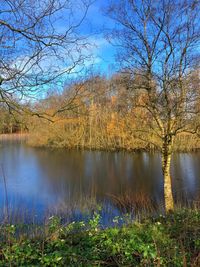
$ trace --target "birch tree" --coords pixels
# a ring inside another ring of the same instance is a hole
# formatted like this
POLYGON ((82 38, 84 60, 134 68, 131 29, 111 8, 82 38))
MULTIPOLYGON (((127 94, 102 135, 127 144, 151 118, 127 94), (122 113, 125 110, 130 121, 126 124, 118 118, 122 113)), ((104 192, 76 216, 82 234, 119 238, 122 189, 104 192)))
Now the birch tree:
POLYGON ((170 173, 171 158, 176 137, 181 133, 186 132, 199 135, 200 133, 199 115, 200 111, 199 101, 200 97, 199 78, 200 27, 200 0, 179 0, 175 1, 169 0, 120 0, 118 1, 110 1, 109 5, 106 11, 107 16, 114 20, 116 26, 109 31, 108 38, 118 49, 118 54, 117 61, 121 69, 128 70, 132 76, 132 80, 131 89, 138 90, 143 93, 143 101, 135 102, 136 107, 147 110, 152 119, 149 127, 153 135, 159 138, 162 158, 162 169, 164 180, 164 195, 166 212, 174 209, 174 201, 172 191, 172 181, 170 173))

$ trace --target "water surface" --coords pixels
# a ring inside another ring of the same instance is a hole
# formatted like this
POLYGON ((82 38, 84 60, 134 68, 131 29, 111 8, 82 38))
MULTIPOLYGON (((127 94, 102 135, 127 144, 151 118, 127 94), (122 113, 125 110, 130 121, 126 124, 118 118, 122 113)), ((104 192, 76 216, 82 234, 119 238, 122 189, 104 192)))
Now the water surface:
MULTIPOLYGON (((27 219, 41 220, 53 213, 68 214, 69 220, 76 220, 82 218, 83 211, 87 213, 98 206, 103 206, 102 212, 105 220, 125 212, 129 212, 131 208, 131 202, 135 202, 137 207, 141 204, 141 210, 149 200, 161 205, 163 202, 163 180, 161 170, 161 162, 159 153, 147 153, 143 152, 139 153, 113 152, 77 151, 55 150, 29 147, 24 142, 8 141, 1 142, 0 151, 1 174, 0 177, 0 201, 1 217, 6 211, 6 200, 5 185, 3 177, 3 171, 5 174, 9 212, 11 217, 14 218, 20 214, 27 219)), ((200 186, 200 152, 188 153, 174 154, 173 159, 172 170, 174 194, 176 198, 185 197, 190 201, 198 198, 200 186)))

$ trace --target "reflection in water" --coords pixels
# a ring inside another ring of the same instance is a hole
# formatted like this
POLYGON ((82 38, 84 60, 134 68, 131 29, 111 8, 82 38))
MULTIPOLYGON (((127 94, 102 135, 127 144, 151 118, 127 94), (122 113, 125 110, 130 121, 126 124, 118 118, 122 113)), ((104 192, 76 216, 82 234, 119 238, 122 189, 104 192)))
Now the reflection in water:
POLYGON ((200 159, 200 153, 184 153, 178 154, 178 153, 174 155, 174 164, 172 165, 172 169, 174 176, 177 178, 173 180, 176 196, 180 198, 186 198, 190 200, 192 200, 198 198, 200 190, 200 163, 199 165, 200 159))
MULTIPOLYGON (((120 201, 125 202, 134 202, 138 206, 140 202, 144 207, 149 200, 155 203, 163 203, 163 183, 161 169, 161 162, 159 153, 117 153, 86 151, 77 151, 55 150, 33 148, 29 147, 22 143, 4 142, 0 148, 0 162, 5 170, 9 201, 9 209, 15 211, 17 214, 21 212, 28 217, 35 215, 41 220, 47 212, 67 212, 75 219, 82 216, 81 210, 86 209, 93 209, 97 203, 104 206, 104 215, 108 209, 113 216, 119 214, 120 206, 120 201)), ((177 199, 184 194, 191 199, 197 196, 200 185, 200 153, 174 154, 172 170, 174 192, 177 199)), ((1 174, 0 187, 0 207, 2 210, 5 205, 5 196, 3 180, 1 174)))

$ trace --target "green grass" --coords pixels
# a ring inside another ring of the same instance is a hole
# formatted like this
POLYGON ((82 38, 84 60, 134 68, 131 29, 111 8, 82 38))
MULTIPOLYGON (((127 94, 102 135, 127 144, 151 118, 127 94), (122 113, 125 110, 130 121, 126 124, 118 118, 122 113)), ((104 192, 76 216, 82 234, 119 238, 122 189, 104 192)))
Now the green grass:
POLYGON ((0 266, 104 266, 200 266, 200 210, 195 210, 183 209, 167 215, 154 218, 144 219, 144 221, 136 222, 127 221, 126 225, 120 226, 118 225, 119 218, 114 219, 116 226, 110 228, 102 229, 99 224, 100 217, 96 212, 93 218, 87 223, 81 222, 64 225, 60 225, 58 218, 53 217, 49 220, 49 224, 36 231, 33 226, 34 235, 22 233, 23 226, 2 225, 0 235, 1 239, 0 248, 0 266))

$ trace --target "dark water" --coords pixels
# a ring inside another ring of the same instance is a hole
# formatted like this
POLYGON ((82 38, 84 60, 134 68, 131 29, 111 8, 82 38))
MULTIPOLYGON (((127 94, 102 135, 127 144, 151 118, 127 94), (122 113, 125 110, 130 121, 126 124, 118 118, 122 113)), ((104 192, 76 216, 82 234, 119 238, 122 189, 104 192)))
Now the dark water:
MULTIPOLYGON (((22 143, 18 142, 4 141, 0 147, 0 161, 1 165, 0 174, 0 200, 1 218, 6 212, 5 206, 6 202, 5 185, 2 172, 2 168, 5 173, 8 201, 8 208, 10 216, 13 220, 20 216, 27 220, 31 218, 31 220, 40 221, 47 217, 52 213, 63 214, 70 220, 76 220, 82 218, 83 214, 88 213, 100 206, 103 206, 102 213, 105 221, 114 216, 118 215, 122 212, 129 212, 133 207, 138 210, 138 206, 142 209, 149 203, 156 203, 160 205, 163 203, 163 182, 161 170, 161 162, 159 153, 115 153, 87 151, 70 151, 43 149, 29 147, 22 143)), ((173 159, 172 170, 174 193, 176 199, 183 197, 190 201, 196 199, 200 196, 200 152, 196 153, 174 154, 173 159)))

